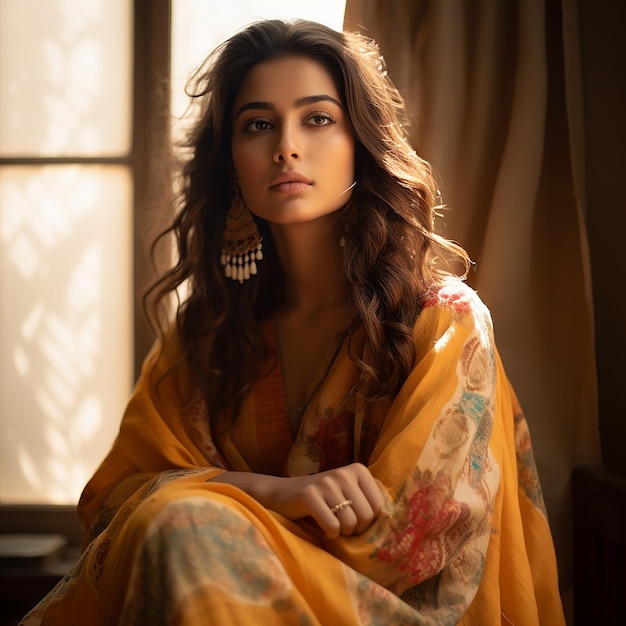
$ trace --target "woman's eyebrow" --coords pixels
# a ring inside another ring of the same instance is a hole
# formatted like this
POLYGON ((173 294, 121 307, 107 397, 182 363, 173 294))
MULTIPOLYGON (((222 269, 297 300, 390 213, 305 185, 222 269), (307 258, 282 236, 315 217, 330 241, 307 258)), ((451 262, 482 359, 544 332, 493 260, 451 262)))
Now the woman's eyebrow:
POLYGON ((253 102, 244 103, 237 111, 235 115, 235 119, 244 112, 248 110, 272 110, 275 108, 273 103, 264 101, 251 101, 253 102))
MULTIPOLYGON (((326 101, 334 104, 340 108, 343 108, 340 102, 332 96, 324 94, 312 95, 299 98, 295 101, 294 106, 297 108, 308 105, 326 101)), ((272 102, 266 101, 251 101, 240 106, 235 115, 235 119, 244 112, 248 110, 264 110, 271 111, 276 107, 272 102)))
POLYGON ((307 105, 325 101, 331 102, 340 108, 343 108, 340 102, 331 96, 324 94, 319 95, 315 95, 303 97, 296 100, 295 105, 297 107, 305 106, 307 105))

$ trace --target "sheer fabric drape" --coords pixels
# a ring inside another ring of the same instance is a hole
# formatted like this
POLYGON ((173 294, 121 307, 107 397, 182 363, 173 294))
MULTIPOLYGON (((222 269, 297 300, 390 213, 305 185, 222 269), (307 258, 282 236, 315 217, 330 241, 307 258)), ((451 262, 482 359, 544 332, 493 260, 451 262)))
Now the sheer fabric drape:
MULTIPOLYGON (((403 94, 412 117, 411 141, 419 154, 431 162, 439 178, 446 208, 438 226, 441 233, 464 244, 477 266, 468 279, 493 312, 498 345, 529 420, 559 561, 562 591, 571 587, 571 538, 569 476, 574 465, 600 463, 593 337, 593 323, 587 243, 581 200, 582 180, 573 180, 580 154, 573 155, 571 146, 579 146, 579 108, 574 31, 570 30, 562 37, 560 6, 543 0, 457 2, 452 0, 398 2, 378 0, 348 0, 345 28, 366 33, 379 43, 390 75, 403 94)), ((568 1, 569 11, 575 10, 575 3, 568 1)))

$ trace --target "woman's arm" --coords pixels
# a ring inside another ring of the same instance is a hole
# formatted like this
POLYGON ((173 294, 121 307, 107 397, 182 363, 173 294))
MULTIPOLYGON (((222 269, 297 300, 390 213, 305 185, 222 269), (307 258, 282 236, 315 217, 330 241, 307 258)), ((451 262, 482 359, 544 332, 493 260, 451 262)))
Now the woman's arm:
POLYGON ((361 533, 368 529, 378 516, 384 503, 384 498, 377 483, 367 467, 358 462, 350 465, 307 476, 295 477, 280 477, 244 472, 224 472, 210 479, 212 481, 227 483, 240 488, 268 509, 276 512, 291 520, 295 520, 309 517, 315 520, 328 539, 335 539, 342 535, 346 536, 361 533), (333 507, 347 500, 351 503, 333 513, 333 507))

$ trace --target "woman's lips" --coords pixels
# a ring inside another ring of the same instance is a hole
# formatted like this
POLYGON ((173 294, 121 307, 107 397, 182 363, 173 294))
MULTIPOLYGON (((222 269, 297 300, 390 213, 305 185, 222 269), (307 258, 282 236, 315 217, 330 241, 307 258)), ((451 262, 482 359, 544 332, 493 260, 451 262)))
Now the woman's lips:
POLYGON ((289 194, 293 194, 302 192, 312 185, 312 181, 307 177, 301 173, 296 171, 287 171, 280 174, 271 182, 270 189, 278 193, 289 194))
POLYGON ((291 194, 299 193, 305 190, 312 185, 309 183, 305 183, 296 181, 292 182, 281 183, 274 185, 270 187, 271 190, 278 193, 291 194))

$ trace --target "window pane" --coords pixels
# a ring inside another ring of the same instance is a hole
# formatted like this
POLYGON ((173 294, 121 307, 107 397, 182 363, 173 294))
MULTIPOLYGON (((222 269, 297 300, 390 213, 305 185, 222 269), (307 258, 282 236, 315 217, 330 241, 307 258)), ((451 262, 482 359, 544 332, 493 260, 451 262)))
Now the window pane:
POLYGON ((16 167, 0 168, 0 372, 0 478, 0 501, 5 502, 75 503, 84 485, 113 442, 132 384, 132 347, 131 343, 132 301, 131 184, 129 172, 123 167, 76 166, 16 167))
POLYGON ((0 0, 0 156, 118 156, 127 154, 130 148, 130 91, 132 52, 131 42, 132 0, 0 0))

